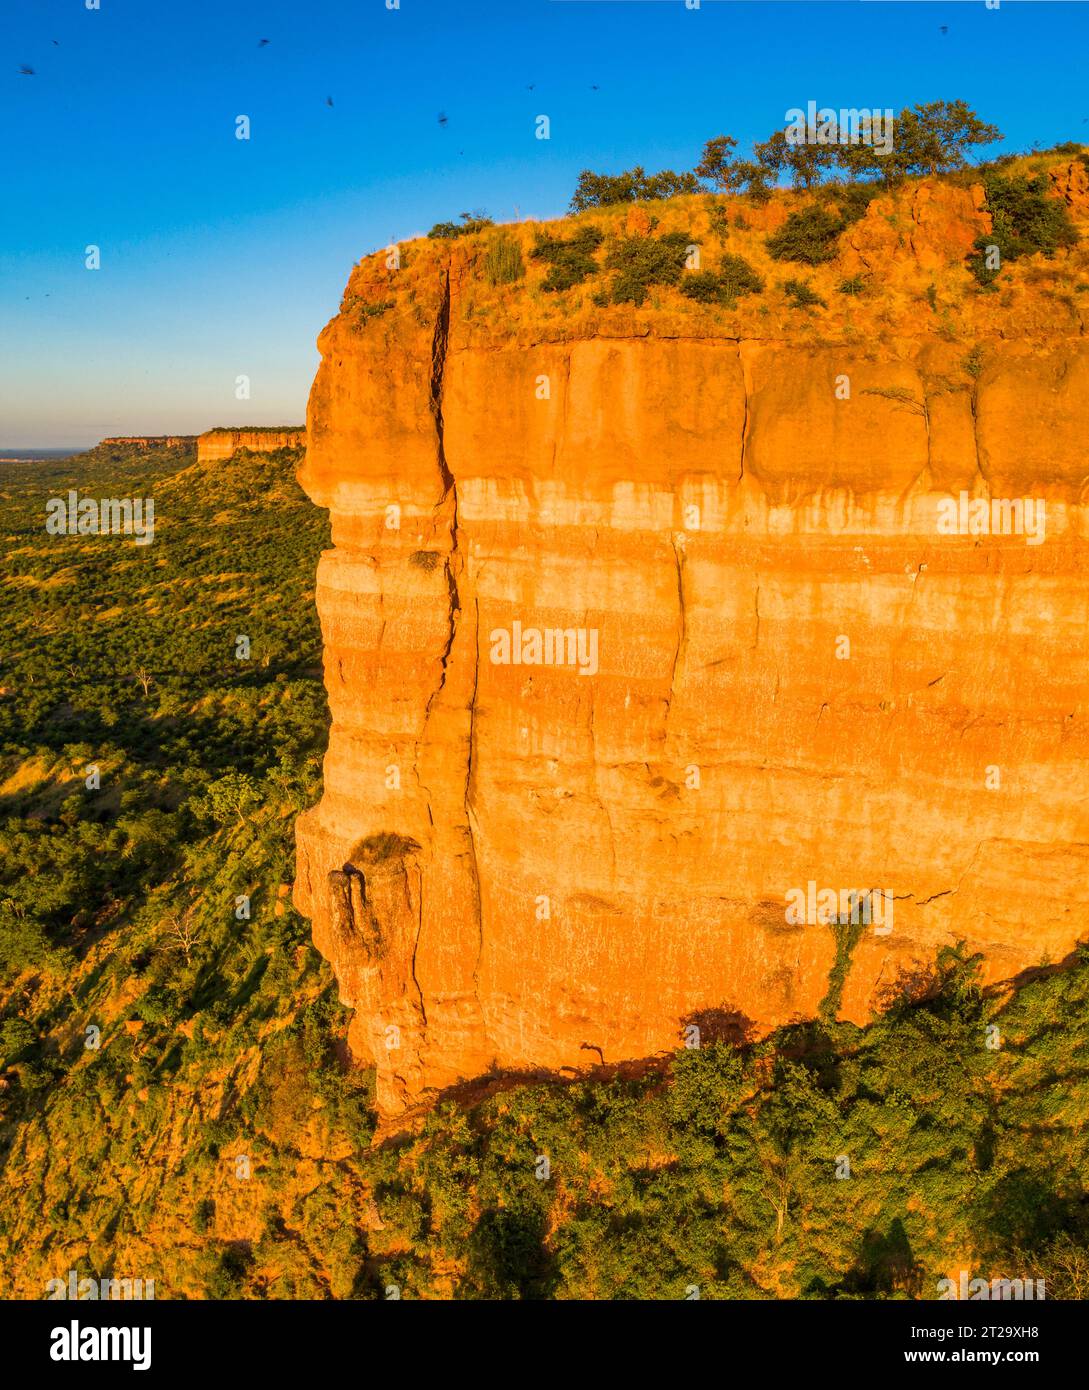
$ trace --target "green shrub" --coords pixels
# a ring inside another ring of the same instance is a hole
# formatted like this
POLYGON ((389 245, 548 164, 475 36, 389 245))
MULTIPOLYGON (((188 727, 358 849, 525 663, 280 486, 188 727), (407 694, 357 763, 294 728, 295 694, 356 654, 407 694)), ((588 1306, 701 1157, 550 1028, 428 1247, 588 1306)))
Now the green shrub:
POLYGON ((1051 259, 1058 248, 1074 245, 1080 237, 1062 203, 1048 195, 1047 176, 1006 178, 992 173, 984 178, 986 206, 992 217, 992 232, 977 237, 968 265, 978 282, 985 287, 992 285, 1005 263, 1038 252, 1051 259), (999 265, 988 265, 988 252, 991 247, 997 247, 999 265))
POLYGON ((795 279, 789 279, 783 282, 780 286, 790 299, 793 307, 804 308, 817 306, 826 307, 826 302, 811 289, 810 285, 806 282, 795 279))
POLYGON ((4 1020, 0 1025, 0 1063, 9 1065, 24 1056, 38 1041, 36 1032, 28 1021, 20 1017, 15 1017, 4 1020))
POLYGON ((345 298, 342 307, 343 311, 349 318, 354 327, 360 328, 370 321, 381 316, 394 307, 395 303, 394 299, 387 299, 369 302, 354 294, 345 298))
POLYGON ((791 214, 781 228, 766 240, 766 245, 770 255, 776 259, 815 265, 834 259, 839 235, 848 224, 844 217, 817 206, 812 206, 791 214))
POLYGON ((845 225, 849 225, 861 219, 866 213, 870 203, 881 191, 876 185, 868 183, 855 183, 835 188, 834 205, 845 225))
POLYGON ((764 282, 748 262, 738 256, 726 256, 717 271, 697 271, 683 277, 680 288, 683 294, 702 303, 733 304, 740 295, 759 293, 764 289, 764 282))
POLYGON ((859 274, 852 277, 846 278, 841 281, 837 287, 838 291, 843 294, 851 296, 856 296, 862 294, 865 287, 863 275, 859 274))
POLYGON ((644 304, 650 285, 676 285, 680 281, 691 242, 690 234, 682 232, 671 232, 659 237, 622 237, 611 247, 606 257, 605 266, 617 272, 607 291, 598 297, 597 302, 618 304, 623 303, 644 304))
POLYGON ((715 202, 708 211, 710 229, 723 240, 727 239, 729 235, 729 218, 727 208, 715 202))
POLYGON ((248 1279, 253 1263, 252 1254, 244 1246, 236 1245, 223 1248, 211 1268, 205 1289, 207 1298, 219 1301, 244 1298, 248 1279))
POLYGON ((524 278, 525 269, 519 245, 516 239, 508 233, 500 233, 490 242, 484 260, 485 275, 492 286, 514 283, 524 278))
POLYGON ((183 1017, 186 1012, 183 1001, 175 988, 165 985, 153 985, 136 1001, 133 1011, 135 1017, 151 1024, 167 1024, 172 1023, 183 1017))
POLYGON ((557 238, 548 233, 539 234, 531 251, 532 257, 547 262, 549 270, 542 287, 547 292, 559 292, 572 288, 597 272, 598 266, 593 256, 604 239, 603 233, 596 227, 586 226, 578 229, 570 239, 557 238))
POLYGON ((700 270, 685 276, 680 291, 687 297, 702 303, 722 302, 720 278, 716 272, 700 270))
POLYGON ((494 221, 481 212, 474 213, 464 212, 460 215, 461 223, 443 222, 434 225, 427 235, 433 239, 451 239, 481 231, 494 225, 494 221))
POLYGON ((720 265, 719 274, 727 293, 731 296, 762 292, 764 288, 764 281, 749 263, 740 256, 724 256, 720 265))

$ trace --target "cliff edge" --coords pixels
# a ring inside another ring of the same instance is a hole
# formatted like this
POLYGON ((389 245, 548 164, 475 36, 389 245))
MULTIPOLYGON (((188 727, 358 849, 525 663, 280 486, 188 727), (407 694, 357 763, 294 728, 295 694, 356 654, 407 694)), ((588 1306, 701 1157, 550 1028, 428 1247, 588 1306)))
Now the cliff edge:
MULTIPOLYGON (((801 273, 816 303, 801 303, 765 244, 804 198, 780 193, 768 205, 693 195, 651 207, 600 209, 549 227, 521 224, 379 252, 355 267, 339 314, 322 333, 300 483, 333 522, 316 580, 332 721, 322 801, 299 820, 296 899, 354 1012, 352 1050, 377 1068, 379 1108, 390 1117, 454 1083, 494 1070, 577 1069, 657 1054, 700 1036, 748 1036, 818 1013, 862 1022, 901 995, 926 990, 937 950, 964 939, 992 983, 1067 954, 1085 930, 1089 887, 1089 665, 1087 256, 1082 246, 1013 263, 991 293, 978 289, 964 260, 992 224, 980 187, 924 179, 878 197, 840 236, 834 258, 801 273), (679 283, 651 286, 642 304, 605 302, 611 247, 629 250, 683 232, 704 271, 743 256, 765 287, 726 304, 688 299, 679 283), (593 274, 567 290, 546 290, 540 236, 569 239, 587 226, 602 232, 593 274)), ((1051 161, 1051 190, 1083 227, 1089 208, 1085 161, 1051 161)))

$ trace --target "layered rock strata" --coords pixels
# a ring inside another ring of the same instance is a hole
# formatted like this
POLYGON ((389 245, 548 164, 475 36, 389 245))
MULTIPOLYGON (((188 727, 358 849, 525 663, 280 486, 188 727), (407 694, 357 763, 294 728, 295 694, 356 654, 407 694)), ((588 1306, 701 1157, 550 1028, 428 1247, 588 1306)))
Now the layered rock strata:
MULTIPOLYGON (((332 721, 322 802, 299 820, 296 898, 353 1009, 352 1051, 377 1067, 379 1107, 391 1116, 452 1084, 493 1070, 580 1069, 676 1048, 693 1023, 704 1036, 749 1036, 820 1012, 862 1022, 901 993, 925 989, 938 949, 964 939, 991 982, 1066 956, 1085 931, 1089 881, 1087 438, 1089 348, 1069 311, 1023 295, 959 335, 938 333, 927 309, 879 302, 823 324, 749 304, 723 316, 669 302, 636 310, 573 305, 561 316, 524 286, 482 289, 480 247, 416 245, 393 307, 380 257, 356 268, 343 311, 322 333, 301 483, 333 521, 317 584, 332 721), (885 916, 833 921, 820 890, 859 893, 885 916), (385 307, 361 320, 355 306, 368 299, 385 307)), ((913 198, 889 283, 927 282, 937 258, 952 267, 987 221, 977 192, 938 189, 913 198)), ((875 212, 872 238, 856 225, 842 254, 866 258, 888 221, 875 212)))
POLYGON ((206 432, 197 437, 197 450, 198 462, 225 459, 242 450, 254 452, 273 452, 283 448, 300 448, 306 445, 306 433, 304 428, 287 428, 221 429, 217 428, 206 432))

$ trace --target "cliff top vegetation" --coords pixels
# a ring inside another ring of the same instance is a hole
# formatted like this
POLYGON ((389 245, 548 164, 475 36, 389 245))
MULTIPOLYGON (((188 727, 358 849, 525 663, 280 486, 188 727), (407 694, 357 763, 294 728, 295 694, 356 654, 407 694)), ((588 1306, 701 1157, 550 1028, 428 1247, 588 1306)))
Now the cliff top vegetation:
POLYGON ((784 151, 765 152, 763 170, 790 174, 795 186, 781 187, 737 175, 732 150, 712 141, 692 175, 583 174, 569 216, 554 222, 494 225, 481 214, 467 215, 455 235, 437 235, 374 253, 355 267, 341 307, 347 325, 382 335, 425 322, 435 274, 449 269, 458 292, 451 327, 468 341, 638 335, 650 326, 669 335, 829 341, 874 340, 898 334, 926 335, 971 347, 988 334, 1036 339, 1080 335, 1085 331, 1089 267, 1089 153, 1075 142, 967 166, 968 144, 918 138, 918 149, 894 177, 874 177, 854 155, 841 168, 837 146, 817 169, 776 163, 784 151), (935 142, 945 154, 926 156, 935 142))

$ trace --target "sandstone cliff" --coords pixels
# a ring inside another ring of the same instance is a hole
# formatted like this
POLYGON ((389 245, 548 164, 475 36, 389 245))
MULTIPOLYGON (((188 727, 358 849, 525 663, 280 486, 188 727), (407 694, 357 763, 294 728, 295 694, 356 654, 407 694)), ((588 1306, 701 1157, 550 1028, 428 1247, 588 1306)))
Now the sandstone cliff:
POLYGON ((137 436, 107 437, 101 440, 98 447, 102 448, 114 446, 133 447, 143 450, 147 449, 180 447, 193 444, 196 440, 196 436, 182 436, 137 436))
POLYGON ((272 452, 282 448, 302 448, 306 442, 306 429, 286 427, 282 429, 270 428, 232 429, 216 428, 197 436, 197 457, 199 462, 228 458, 243 449, 253 452, 272 452))
MULTIPOLYGON (((483 268, 492 233, 404 248, 396 271, 378 254, 355 268, 340 315, 322 332, 301 483, 333 521, 317 584, 332 721, 322 802, 299 820, 296 898, 354 1011, 352 1050, 377 1066, 379 1106, 391 1115, 442 1088, 493 1069, 581 1069, 677 1047, 686 1024, 738 1036, 825 1011, 861 1022, 902 991, 923 989, 937 949, 964 938, 993 982, 1066 954, 1085 931, 1089 881, 1087 429, 1084 250, 1016 263, 991 295, 976 291, 963 255, 990 223, 978 190, 924 181, 876 202, 844 236, 837 262, 805 275, 830 307, 795 309, 773 282, 793 272, 768 260, 762 238, 783 221, 790 197, 745 212, 722 241, 709 198, 680 198, 654 211, 605 209, 578 220, 634 235, 686 230, 711 268, 725 251, 750 258, 770 287, 730 308, 705 308, 661 288, 642 307, 597 305, 588 286, 547 295, 529 226, 510 227, 528 267, 522 282, 491 286, 483 268), (788 894, 810 886, 887 894, 893 929, 787 919, 788 894), (942 506, 984 499, 1043 502, 1044 536, 944 532, 942 506), (505 645, 549 629, 576 631, 568 664, 504 661, 505 645), (856 273, 869 277, 861 297, 836 294, 836 283, 856 273)), ((1050 172, 1056 192, 1083 219, 1087 201, 1085 165, 1067 162, 1050 172)))

